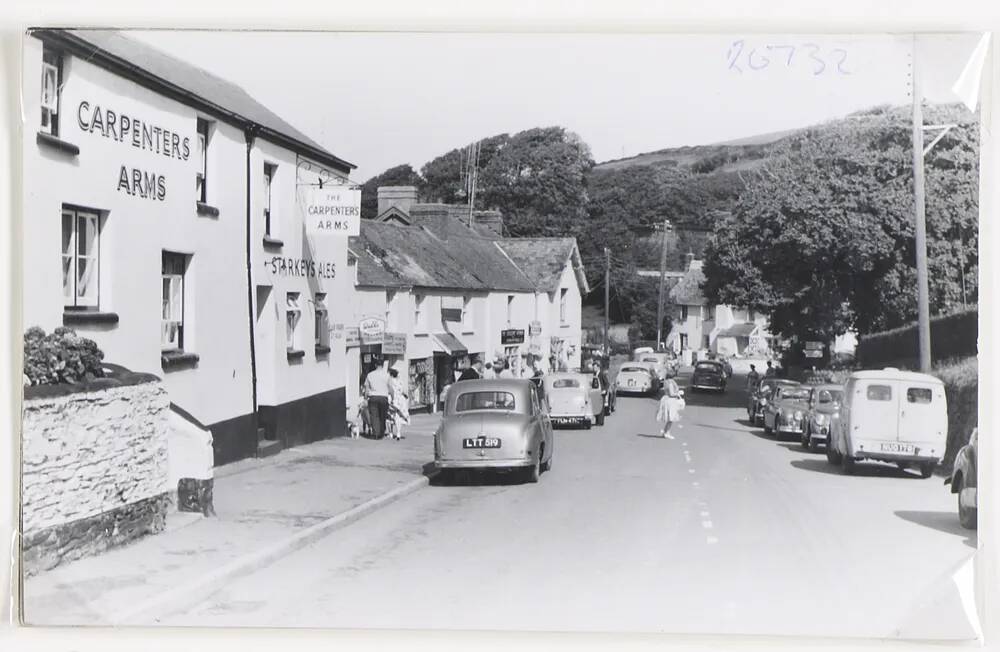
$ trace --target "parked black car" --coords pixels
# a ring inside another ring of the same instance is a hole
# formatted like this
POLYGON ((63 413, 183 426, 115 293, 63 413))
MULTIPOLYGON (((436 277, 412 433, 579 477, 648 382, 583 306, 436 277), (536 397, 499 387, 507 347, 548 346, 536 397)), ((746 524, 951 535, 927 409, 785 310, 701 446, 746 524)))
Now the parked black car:
POLYGON ((695 364, 691 381, 690 386, 693 391, 705 389, 721 392, 725 392, 727 377, 724 366, 721 362, 714 360, 702 360, 695 364))

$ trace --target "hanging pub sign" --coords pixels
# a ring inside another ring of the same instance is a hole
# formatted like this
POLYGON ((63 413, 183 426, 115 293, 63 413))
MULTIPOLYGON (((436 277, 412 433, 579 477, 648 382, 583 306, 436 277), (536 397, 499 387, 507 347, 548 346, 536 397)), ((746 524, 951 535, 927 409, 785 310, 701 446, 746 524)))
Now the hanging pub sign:
POLYGON ((525 329, 507 329, 501 331, 501 345, 510 345, 523 344, 525 340, 525 329))
POLYGON ((540 335, 542 331, 542 326, 541 322, 536 320, 529 323, 529 336, 535 336, 540 335))
POLYGON ((305 193, 305 203, 304 208, 307 233, 311 235, 323 235, 356 236, 360 235, 361 195, 360 189, 347 186, 330 185, 323 188, 311 189, 305 193))
POLYGON ((375 344, 383 344, 385 323, 384 320, 376 318, 368 318, 361 321, 359 325, 359 332, 361 343, 366 345, 375 344))
POLYGON ((386 332, 383 337, 382 350, 383 355, 405 355, 406 349, 406 333, 386 332))

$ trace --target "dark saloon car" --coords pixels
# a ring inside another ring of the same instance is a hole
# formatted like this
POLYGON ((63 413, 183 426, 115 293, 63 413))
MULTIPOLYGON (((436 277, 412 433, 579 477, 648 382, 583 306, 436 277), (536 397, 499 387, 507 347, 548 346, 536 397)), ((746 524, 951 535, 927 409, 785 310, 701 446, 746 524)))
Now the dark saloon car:
POLYGON ((727 377, 723 363, 715 360, 702 360, 695 364, 690 385, 692 391, 703 390, 708 390, 724 392, 726 388, 727 377))
POLYGON ((817 449, 819 444, 825 444, 830 432, 832 422, 839 417, 840 408, 843 401, 843 386, 835 384, 823 384, 811 387, 806 423, 801 438, 801 445, 814 453, 817 449))

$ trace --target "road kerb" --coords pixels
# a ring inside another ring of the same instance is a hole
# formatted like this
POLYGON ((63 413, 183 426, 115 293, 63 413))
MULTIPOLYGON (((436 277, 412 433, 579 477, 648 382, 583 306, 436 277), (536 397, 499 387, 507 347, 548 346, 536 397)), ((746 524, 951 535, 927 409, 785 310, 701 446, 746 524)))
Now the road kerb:
POLYGON ((196 580, 163 592, 151 599, 119 613, 109 620, 108 624, 116 626, 129 625, 147 625, 159 622, 160 618, 207 597, 235 579, 265 567, 292 552, 302 548, 343 527, 429 484, 430 477, 422 476, 406 484, 369 500, 351 509, 312 526, 285 539, 243 556, 196 580))

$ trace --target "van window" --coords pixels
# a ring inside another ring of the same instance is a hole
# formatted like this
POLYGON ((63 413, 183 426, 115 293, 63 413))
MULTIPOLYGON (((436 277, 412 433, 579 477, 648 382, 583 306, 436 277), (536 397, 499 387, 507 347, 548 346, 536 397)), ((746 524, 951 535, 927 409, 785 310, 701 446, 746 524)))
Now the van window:
POLYGON ((929 388, 914 388, 912 387, 907 389, 907 401, 910 403, 919 403, 924 404, 931 403, 932 397, 932 390, 929 388))
POLYGON ((892 400, 892 390, 891 386, 883 385, 869 385, 867 388, 867 397, 869 400, 882 401, 888 401, 892 400))

